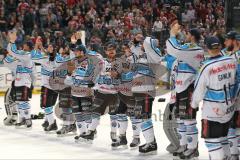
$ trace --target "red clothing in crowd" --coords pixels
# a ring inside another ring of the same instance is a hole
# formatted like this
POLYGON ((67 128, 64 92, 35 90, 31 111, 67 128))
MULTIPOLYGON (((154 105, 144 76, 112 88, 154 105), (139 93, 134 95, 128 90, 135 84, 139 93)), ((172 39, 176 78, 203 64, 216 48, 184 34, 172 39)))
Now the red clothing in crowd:
POLYGON ((22 12, 24 10, 28 9, 29 5, 27 2, 20 2, 17 9, 18 12, 22 12))

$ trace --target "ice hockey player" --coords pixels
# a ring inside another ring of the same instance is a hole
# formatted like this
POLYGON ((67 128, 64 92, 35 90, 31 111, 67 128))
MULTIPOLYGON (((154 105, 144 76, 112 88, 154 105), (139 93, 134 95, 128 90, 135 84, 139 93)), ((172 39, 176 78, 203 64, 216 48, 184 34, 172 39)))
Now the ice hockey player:
MULTIPOLYGON (((238 109, 237 109, 234 115, 229 129, 228 136, 228 141, 230 145, 230 151, 228 157, 231 153, 231 159, 229 160, 238 160, 239 158, 238 139, 239 135, 236 134, 236 129, 239 116, 239 112, 238 109)), ((225 56, 229 56, 235 59, 239 64, 239 60, 240 54, 239 46, 237 42, 236 37, 238 33, 235 31, 231 31, 227 33, 226 38, 224 43, 226 48, 225 48, 220 52, 225 56)), ((223 144, 228 145, 226 141, 225 143, 223 140, 223 144)), ((236 106, 237 108, 239 104, 235 104, 236 106)))
MULTIPOLYGON (((92 88, 94 85, 98 76, 99 71, 101 70, 101 66, 102 60, 100 59, 95 55, 91 55, 87 54, 87 49, 82 45, 78 45, 74 50, 75 58, 68 63, 68 75, 65 80, 65 84, 71 86, 71 94, 73 99, 73 103, 72 108, 74 116, 75 115, 77 127, 79 131, 79 135, 75 137, 75 142, 81 141, 82 137, 87 134, 87 130, 86 121, 92 120, 94 123, 95 119, 95 118, 92 119, 91 109, 92 109, 93 90, 92 88)), ((89 129, 91 130, 91 125, 90 123, 89 129)))
POLYGON ((43 124, 42 125, 43 129, 48 132, 50 131, 54 131, 58 129, 56 121, 54 117, 53 108, 57 100, 58 96, 58 92, 54 91, 51 87, 49 83, 49 78, 53 76, 53 71, 56 65, 55 64, 55 59, 56 53, 52 44, 49 44, 47 49, 45 52, 42 45, 41 36, 36 39, 35 47, 34 51, 31 53, 31 57, 34 62, 37 63, 41 64, 41 86, 42 84, 41 91, 41 108, 44 109, 45 116, 45 120, 43 124))
POLYGON ((117 71, 119 66, 118 62, 120 62, 116 60, 116 48, 115 44, 111 44, 113 43, 107 45, 106 52, 107 58, 104 58, 101 63, 102 63, 101 71, 97 81, 93 89, 94 89, 94 93, 93 106, 96 109, 93 109, 92 116, 92 122, 89 129, 87 134, 81 137, 84 139, 89 140, 93 140, 94 138, 94 131, 97 127, 99 124, 100 120, 100 116, 105 114, 107 106, 108 108, 109 106, 109 110, 111 125, 111 132, 110 134, 112 142, 112 147, 117 141, 117 133, 118 123, 116 113, 116 109, 118 108, 119 102, 116 88, 115 88, 114 84, 119 83, 116 79, 111 77, 112 71, 117 71))
POLYGON ((59 94, 59 107, 62 113, 60 117, 62 118, 63 123, 62 128, 61 128, 56 132, 57 136, 61 136, 60 137, 69 135, 76 134, 77 131, 75 123, 75 118, 72 111, 72 104, 73 102, 71 94, 71 87, 65 85, 64 82, 66 78, 68 73, 67 68, 67 64, 73 57, 71 53, 70 54, 71 51, 68 45, 64 45, 59 49, 59 53, 56 56, 55 60, 57 68, 54 70, 54 74, 51 80, 51 77, 50 80, 50 84, 52 88, 56 91, 57 90, 59 94))
POLYGON ((4 67, 9 68, 12 74, 12 80, 11 87, 6 91, 4 101, 6 111, 7 115, 7 116, 4 120, 4 124, 8 126, 14 125, 17 121, 18 116, 17 117, 17 113, 18 115, 15 101, 15 86, 14 84, 15 80, 16 70, 18 62, 18 60, 9 54, 8 54, 7 50, 3 49, 2 48, 0 56, 1 55, 0 67, 4 67))
POLYGON ((118 142, 114 144, 117 147, 122 146, 126 146, 127 144, 126 132, 128 125, 128 119, 126 115, 126 114, 130 117, 132 125, 133 135, 133 139, 129 146, 132 148, 136 147, 141 144, 140 143, 140 128, 142 121, 142 119, 135 119, 134 115, 134 111, 135 101, 131 90, 132 86, 133 77, 134 71, 133 71, 135 60, 136 62, 136 57, 131 51, 131 42, 129 41, 124 41, 122 46, 122 50, 124 54, 119 58, 121 66, 118 75, 120 79, 120 84, 114 87, 118 88, 117 89, 120 102, 117 111, 118 120, 119 128, 119 137, 118 142))
MULTIPOLYGON (((143 154, 153 154, 157 152, 157 144, 155 138, 152 120, 151 118, 153 101, 156 94, 156 89, 155 87, 157 78, 158 78, 166 74, 166 70, 164 66, 160 65, 160 61, 162 60, 162 56, 160 50, 157 48, 158 42, 157 40, 150 37, 146 37, 142 46, 131 51, 136 55, 137 59, 134 65, 135 65, 132 90, 135 101, 134 113, 136 119, 142 119, 143 121, 141 124, 141 130, 146 141, 145 145, 139 146, 139 152, 143 154)), ((143 41, 143 36, 139 32, 135 37, 135 44, 141 45, 143 41)))
MULTIPOLYGON (((236 110, 234 115, 236 126, 235 124, 236 128, 236 136, 238 140, 237 147, 238 145, 238 156, 232 156, 232 159, 230 160, 239 160, 239 157, 238 157, 240 153, 240 122, 239 124, 240 120, 240 115, 239 117, 240 113, 239 114, 240 110, 240 106, 239 97, 239 92, 238 95, 237 100, 235 104, 236 106, 236 110)), ((240 79, 240 75, 239 58, 240 51, 237 52, 238 56, 238 64, 237 77, 237 81, 239 85, 240 79)), ((240 35, 239 33, 236 37, 238 47, 240 48, 240 35)))
POLYGON ((199 30, 195 28, 189 30, 186 35, 186 41, 188 42, 183 45, 175 38, 180 32, 180 26, 177 19, 172 19, 170 22, 171 31, 170 29, 170 37, 166 43, 167 49, 167 53, 171 55, 177 59, 178 63, 175 85, 176 97, 176 105, 178 120, 178 131, 180 139, 180 147, 177 151, 173 153, 174 156, 178 156, 182 159, 188 159, 194 157, 199 157, 198 148, 198 130, 196 126, 197 124, 196 119, 196 115, 197 109, 192 109, 190 103, 192 94, 194 87, 194 83, 197 72, 200 67, 200 63, 204 60, 204 53, 203 48, 199 47, 198 43, 201 38, 201 34, 199 30))
POLYGON ((222 142, 227 141, 227 137, 229 126, 235 110, 234 106, 236 94, 236 75, 237 63, 235 59, 228 56, 221 56, 220 52, 221 48, 219 39, 215 37, 207 37, 205 41, 208 51, 210 58, 204 62, 202 66, 195 82, 195 88, 193 94, 191 105, 193 109, 198 108, 199 102, 203 100, 202 113, 202 136, 205 140, 205 143, 208 149, 210 160, 226 160, 228 159, 227 155, 229 154, 229 145, 223 145, 222 142))
POLYGON ((25 126, 28 128, 32 128, 31 111, 31 107, 29 103, 29 98, 31 98, 31 89, 33 80, 32 73, 34 68, 34 64, 31 59, 31 52, 33 49, 33 43, 29 41, 30 42, 25 42, 23 45, 23 50, 17 50, 16 44, 15 43, 17 36, 16 37, 16 32, 10 30, 9 35, 9 40, 10 42, 7 47, 8 53, 19 60, 18 63, 16 70, 15 86, 16 90, 16 100, 18 112, 18 123, 16 123, 16 127, 25 126))
POLYGON ((180 147, 179 137, 177 131, 177 124, 176 105, 176 96, 175 83, 177 71, 178 62, 175 57, 172 56, 168 54, 165 56, 164 56, 163 60, 161 63, 166 66, 166 67, 169 72, 169 82, 171 93, 170 100, 166 107, 164 112, 163 123, 163 128, 165 133, 167 137, 170 142, 166 149, 169 153, 173 153, 177 151, 180 147))
POLYGON ((81 39, 81 35, 78 31, 71 36, 71 42, 69 42, 65 41, 63 45, 59 47, 59 53, 57 53, 55 60, 56 66, 55 70, 53 72, 53 77, 50 78, 50 86, 56 91, 58 91, 59 95, 59 100, 58 107, 60 108, 61 112, 60 118, 61 118, 63 122, 63 126, 56 133, 57 135, 61 137, 63 136, 72 135, 71 133, 76 134, 77 130, 75 123, 76 122, 72 109, 72 104, 73 102, 71 92, 71 87, 67 86, 64 82, 68 74, 68 62, 69 62, 76 56, 70 51, 76 47, 76 45, 80 45, 82 44, 81 39))

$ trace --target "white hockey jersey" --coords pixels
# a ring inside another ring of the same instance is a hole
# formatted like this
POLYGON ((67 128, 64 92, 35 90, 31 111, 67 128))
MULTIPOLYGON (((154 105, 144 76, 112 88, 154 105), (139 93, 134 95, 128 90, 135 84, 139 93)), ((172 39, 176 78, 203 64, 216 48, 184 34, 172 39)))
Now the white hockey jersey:
POLYGON ((19 60, 18 60, 12 56, 10 55, 8 55, 1 61, 0 66, 1 67, 5 67, 9 69, 11 71, 12 75, 12 80, 15 80, 16 71, 17 65, 19 60))
POLYGON ((235 102, 237 90, 236 83, 236 73, 237 65, 236 60, 232 58, 227 56, 223 56, 219 55, 219 56, 211 58, 204 62, 203 66, 202 66, 195 83, 195 88, 192 99, 192 104, 191 104, 193 108, 197 108, 199 106, 199 102, 203 100, 202 113, 202 119, 205 119, 221 123, 225 123, 229 121, 232 117, 236 108, 233 105, 235 102))
POLYGON ((239 86, 238 91, 238 96, 235 104, 233 105, 235 106, 237 111, 240 111, 240 97, 239 93, 240 87, 240 50, 236 51, 231 51, 233 52, 227 51, 226 47, 225 49, 221 50, 221 54, 224 56, 229 56, 233 58, 237 61, 238 65, 237 70, 237 78, 238 88, 239 86))
POLYGON ((103 64, 102 59, 99 59, 97 55, 91 55, 87 54, 84 58, 80 59, 77 58, 71 61, 75 63, 76 68, 73 72, 71 76, 67 76, 66 81, 65 79, 65 84, 70 85, 72 89, 71 90, 72 95, 76 97, 88 97, 93 96, 93 89, 89 86, 94 86, 94 83, 96 83, 96 81, 101 70, 102 70, 102 66, 103 64))
POLYGON ((58 90, 60 91, 68 87, 64 82, 67 76, 68 72, 67 67, 67 63, 72 60, 71 54, 69 55, 64 56, 60 54, 56 54, 55 61, 55 66, 53 72, 53 76, 51 76, 49 77, 49 81, 50 87, 54 90, 58 90))
POLYGON ((117 94, 118 92, 116 87, 114 86, 120 84, 120 80, 118 79, 112 78, 110 74, 111 71, 117 71, 119 74, 118 68, 119 70, 120 65, 119 63, 120 61, 116 59, 116 60, 112 62, 105 58, 102 61, 102 68, 98 78, 97 82, 94 87, 94 90, 98 90, 100 92, 104 94, 117 94))
POLYGON ((16 73, 15 82, 15 86, 19 87, 21 86, 25 86, 29 88, 31 87, 33 80, 32 74, 34 69, 34 64, 31 59, 31 54, 30 52, 26 52, 22 50, 17 50, 15 43, 9 43, 7 49, 10 55, 11 55, 19 60, 18 65, 17 63, 16 73))
POLYGON ((132 90, 131 90, 133 83, 133 77, 134 75, 133 66, 136 62, 136 57, 133 53, 129 56, 123 55, 120 59, 121 70, 120 77, 120 84, 115 86, 116 87, 118 92, 122 93, 124 95, 128 96, 132 96, 132 90))
POLYGON ((44 53, 41 53, 43 52, 37 50, 33 50, 31 53, 31 57, 33 61, 33 62, 41 64, 41 85, 47 88, 51 89, 51 87, 49 83, 49 78, 53 76, 53 69, 54 71, 56 64, 55 66, 55 61, 49 61, 49 56, 44 55, 44 53))
POLYGON ((162 57, 161 53, 159 49, 154 46, 157 46, 153 44, 155 40, 150 37, 146 37, 146 38, 143 45, 145 52, 141 51, 141 46, 135 46, 131 48, 131 51, 135 54, 136 58, 135 69, 132 91, 134 93, 145 93, 155 97, 156 93, 156 89, 155 88, 156 84, 156 80, 162 76, 167 72, 166 68, 162 65, 159 63, 162 61, 162 57))
POLYGON ((192 84, 195 80, 197 72, 200 67, 201 63, 204 59, 204 51, 202 48, 195 44, 189 43, 182 45, 180 43, 175 37, 172 37, 168 39, 166 43, 167 51, 168 54, 171 55, 176 58, 178 62, 178 66, 176 79, 175 84, 177 94, 182 92, 188 88, 190 84, 192 84))

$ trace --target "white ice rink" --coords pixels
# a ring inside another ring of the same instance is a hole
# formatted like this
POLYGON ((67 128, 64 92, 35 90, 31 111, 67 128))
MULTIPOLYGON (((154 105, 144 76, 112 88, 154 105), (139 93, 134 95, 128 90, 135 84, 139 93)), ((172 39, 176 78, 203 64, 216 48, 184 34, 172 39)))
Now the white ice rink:
MULTIPOLYGON (((92 145, 88 144, 76 144, 74 141, 74 136, 64 137, 58 137, 54 134, 46 134, 42 131, 41 124, 44 120, 34 120, 32 130, 16 129, 13 127, 8 127, 4 126, 2 121, 5 116, 5 110, 3 107, 3 97, 0 97, 0 102, 1 106, 0 113, 0 159, 118 159, 116 160, 125 159, 133 159, 137 160, 142 159, 170 160, 175 160, 165 149, 169 143, 165 135, 163 130, 162 121, 159 121, 159 110, 162 114, 168 99, 168 95, 162 96, 167 98, 167 101, 164 103, 160 103, 155 100, 154 104, 153 111, 157 116, 157 121, 154 120, 155 133, 158 145, 158 154, 153 156, 140 156, 137 150, 132 150, 128 149, 122 150, 112 150, 110 146, 111 142, 110 137, 110 128, 109 117, 110 116, 106 115, 101 119, 101 123, 97 130, 98 132, 97 138, 95 140, 92 145)), ((200 155, 199 160, 207 160, 208 156, 207 151, 202 139, 200 137, 199 147, 200 155)), ((34 96, 31 102, 33 113, 37 113, 40 111, 39 106, 39 95, 34 95, 34 96)), ((129 143, 132 139, 131 134, 132 136, 131 126, 129 122, 129 126, 127 134, 129 143)), ((200 113, 198 113, 198 122, 200 122, 200 117, 200 113)), ((198 124, 200 132, 200 123, 198 124)), ((144 143, 143 138, 141 138, 143 144, 144 143)), ((58 124, 62 123, 59 120, 58 124)))

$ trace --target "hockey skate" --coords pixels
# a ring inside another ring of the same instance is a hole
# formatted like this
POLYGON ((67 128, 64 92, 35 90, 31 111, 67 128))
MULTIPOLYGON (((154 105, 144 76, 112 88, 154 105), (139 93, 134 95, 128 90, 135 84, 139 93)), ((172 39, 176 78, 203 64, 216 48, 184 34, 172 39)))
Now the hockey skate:
POLYGON ((185 152, 187 148, 186 147, 188 146, 185 145, 183 146, 180 147, 180 149, 179 147, 177 151, 173 153, 173 156, 179 156, 183 154, 183 152, 185 152))
POLYGON ((111 144, 112 148, 113 149, 117 149, 121 148, 126 149, 128 148, 127 144, 128 142, 127 141, 126 134, 122 135, 120 135, 116 142, 115 142, 111 144))
POLYGON ((140 138, 138 138, 134 137, 130 145, 131 148, 133 149, 139 146, 140 144, 140 138))
POLYGON ((30 119, 26 119, 25 124, 26 128, 31 129, 32 127, 32 120, 30 119))
POLYGON ((199 157, 199 153, 197 148, 193 149, 188 149, 185 151, 180 155, 180 159, 184 159, 187 160, 192 159, 196 157, 199 157))
POLYGON ((236 155, 230 155, 232 156, 228 159, 231 160, 239 160, 239 155, 235 154, 236 155))
POLYGON ((141 155, 153 155, 157 154, 157 144, 154 140, 153 142, 144 144, 145 145, 139 146, 139 151, 141 155))
POLYGON ((56 132, 57 136, 61 137, 65 136, 70 135, 70 136, 76 134, 77 130, 75 124, 70 124, 72 125, 63 125, 61 129, 56 132), (67 134, 70 133, 71 133, 72 131, 72 134, 67 134))
POLYGON ((80 136, 80 139, 82 139, 82 142, 86 142, 87 143, 92 144, 92 143, 94 139, 95 131, 93 131, 89 130, 87 133, 80 136))
POLYGON ((25 118, 24 120, 23 118, 21 121, 15 124, 15 128, 17 129, 21 129, 24 125, 25 127, 26 122, 25 118))
POLYGON ((87 132, 85 132, 81 133, 81 134, 74 137, 76 143, 83 142, 84 141, 81 137, 87 134, 85 133, 87 132))
POLYGON ((6 117, 5 119, 4 117, 3 123, 4 121, 4 125, 9 126, 15 125, 16 124, 16 120, 11 117, 6 117))
POLYGON ((55 119, 54 123, 45 128, 44 127, 44 131, 48 132, 55 131, 59 128, 58 127, 55 119))
MULTIPOLYGON (((76 143, 82 142, 86 142, 87 140, 83 138, 87 133, 88 132, 83 132, 83 133, 79 135, 74 137, 76 143)), ((94 140, 97 136, 97 132, 95 129, 94 134, 94 140)))
POLYGON ((40 126, 42 126, 44 130, 49 126, 49 122, 45 120, 43 124, 40 126))

